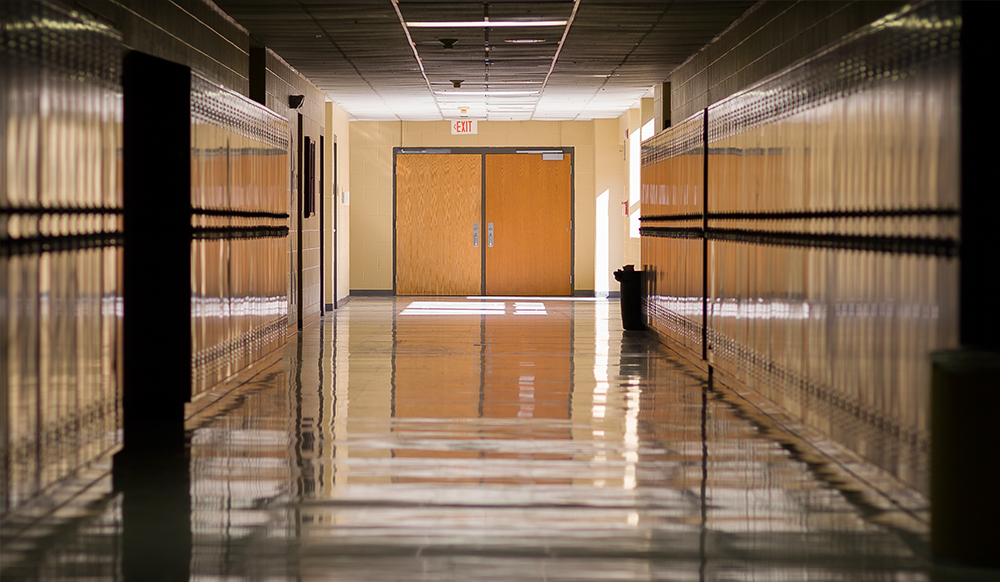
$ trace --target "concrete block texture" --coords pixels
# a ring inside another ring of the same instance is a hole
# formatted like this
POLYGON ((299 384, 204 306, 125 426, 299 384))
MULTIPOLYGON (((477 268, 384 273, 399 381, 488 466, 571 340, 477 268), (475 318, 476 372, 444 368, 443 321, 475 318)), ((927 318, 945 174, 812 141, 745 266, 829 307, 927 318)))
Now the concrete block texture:
POLYGON ((777 72, 861 27, 886 15, 906 4, 898 0, 866 1, 794 1, 764 0, 755 5, 725 31, 674 71, 670 78, 671 120, 677 122, 777 72))

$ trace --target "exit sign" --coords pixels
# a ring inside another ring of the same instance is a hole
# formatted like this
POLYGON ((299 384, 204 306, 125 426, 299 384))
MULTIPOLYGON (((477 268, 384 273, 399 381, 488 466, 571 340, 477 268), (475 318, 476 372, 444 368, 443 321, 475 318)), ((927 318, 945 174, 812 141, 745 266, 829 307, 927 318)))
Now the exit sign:
POLYGON ((451 126, 451 135, 468 134, 477 134, 477 120, 470 120, 467 119, 463 120, 455 120, 450 122, 451 126))

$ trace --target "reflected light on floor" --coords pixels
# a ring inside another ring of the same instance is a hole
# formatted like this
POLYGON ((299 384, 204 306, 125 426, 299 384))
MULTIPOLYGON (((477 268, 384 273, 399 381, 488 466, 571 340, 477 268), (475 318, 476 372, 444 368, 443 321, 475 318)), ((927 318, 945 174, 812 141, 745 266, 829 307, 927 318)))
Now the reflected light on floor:
MULTIPOLYGON (((503 302, 438 301, 412 301, 399 315, 421 315, 428 316, 451 315, 507 315, 507 304, 503 302)), ((517 301, 513 303, 514 310, 512 315, 547 315, 545 304, 541 302, 529 302, 517 301)))
POLYGON ((399 315, 504 315, 506 311, 506 304, 502 302, 470 302, 456 301, 452 302, 446 301, 412 301, 399 315))
MULTIPOLYGON (((864 466, 841 467, 818 452, 836 450, 831 442, 806 443, 790 433, 779 436, 761 428, 762 417, 722 388, 707 387, 704 375, 649 335, 623 332, 616 301, 559 301, 541 298, 484 301, 453 298, 394 299, 358 297, 289 341, 282 357, 218 404, 191 418, 191 466, 180 465, 189 480, 190 538, 178 552, 190 555, 190 580, 336 580, 452 582, 582 582, 671 580, 928 582, 925 505, 896 505, 906 497, 885 497, 851 474, 873 476, 864 466), (546 313, 552 317, 513 317, 517 313, 546 313), (423 317, 397 317, 401 311, 423 317)), ((82 508, 83 516, 32 538, 0 543, 3 580, 117 581, 137 522, 107 485, 82 508)), ((163 508, 162 488, 154 482, 148 502, 163 508)))

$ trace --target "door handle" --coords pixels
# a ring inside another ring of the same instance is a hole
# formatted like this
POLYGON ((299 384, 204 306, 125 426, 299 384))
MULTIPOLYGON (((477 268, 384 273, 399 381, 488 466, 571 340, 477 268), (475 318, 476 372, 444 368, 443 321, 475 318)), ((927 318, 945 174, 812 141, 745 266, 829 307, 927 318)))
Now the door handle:
POLYGON ((480 245, 479 241, 480 239, 480 226, 478 222, 475 222, 473 229, 473 246, 478 248, 480 245))
POLYGON ((488 225, 488 247, 494 247, 494 225, 491 221, 488 225))

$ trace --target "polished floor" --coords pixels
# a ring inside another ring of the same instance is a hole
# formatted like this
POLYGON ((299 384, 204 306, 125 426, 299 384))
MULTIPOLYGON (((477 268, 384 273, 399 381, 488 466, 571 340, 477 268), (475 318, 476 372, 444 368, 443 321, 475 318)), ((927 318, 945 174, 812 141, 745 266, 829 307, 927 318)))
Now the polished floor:
POLYGON ((356 298, 287 344, 282 359, 189 420, 192 446, 177 487, 158 475, 145 493, 113 493, 109 476, 5 544, 2 579, 87 580, 145 579, 353 581, 704 580, 735 581, 938 580, 927 559, 927 500, 852 458, 833 444, 766 413, 767 405, 709 382, 699 370, 645 332, 622 332, 617 302, 604 300, 356 298), (130 560, 130 539, 144 529, 156 539, 156 559, 130 560), (129 494, 156 509, 151 523, 130 526, 129 494))

